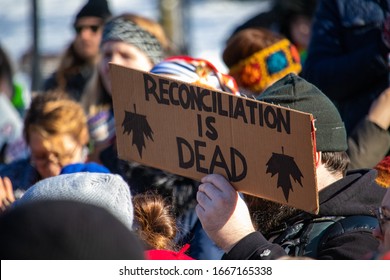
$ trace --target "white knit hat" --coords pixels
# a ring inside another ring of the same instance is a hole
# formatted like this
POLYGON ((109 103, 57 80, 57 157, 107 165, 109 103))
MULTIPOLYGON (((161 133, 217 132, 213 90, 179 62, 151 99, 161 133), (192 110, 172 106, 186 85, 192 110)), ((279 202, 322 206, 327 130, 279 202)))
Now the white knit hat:
POLYGON ((24 203, 41 200, 72 200, 99 206, 106 209, 116 217, 130 229, 132 229, 133 219, 133 207, 130 189, 126 182, 119 175, 99 173, 81 172, 55 176, 42 180, 31 187, 26 191, 22 198, 15 203, 15 206, 24 203))

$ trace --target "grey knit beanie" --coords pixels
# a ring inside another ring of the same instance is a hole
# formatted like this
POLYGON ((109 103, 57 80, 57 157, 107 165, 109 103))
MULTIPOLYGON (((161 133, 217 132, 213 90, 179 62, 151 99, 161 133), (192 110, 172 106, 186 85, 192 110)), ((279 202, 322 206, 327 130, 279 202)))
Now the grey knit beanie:
POLYGON ((133 45, 146 54, 151 61, 155 64, 163 60, 165 56, 164 49, 160 42, 153 34, 148 31, 144 29, 134 22, 123 17, 116 17, 109 20, 104 26, 103 33, 101 41, 101 45, 109 41, 119 41, 124 42, 128 44, 133 45))
POLYGON ((55 176, 40 181, 28 189, 22 197, 15 204, 16 208, 20 204, 36 201, 45 200, 73 200, 98 206, 106 209, 123 223, 130 229, 132 229, 133 219, 133 205, 129 187, 125 181, 119 175, 99 173, 81 172, 55 176))
POLYGON ((257 97, 257 100, 262 101, 312 114, 315 120, 316 134, 316 143, 317 151, 330 152, 347 151, 347 139, 345 127, 340 115, 337 109, 330 99, 316 87, 302 78, 294 74, 289 74, 284 77, 265 90, 262 94, 257 97))

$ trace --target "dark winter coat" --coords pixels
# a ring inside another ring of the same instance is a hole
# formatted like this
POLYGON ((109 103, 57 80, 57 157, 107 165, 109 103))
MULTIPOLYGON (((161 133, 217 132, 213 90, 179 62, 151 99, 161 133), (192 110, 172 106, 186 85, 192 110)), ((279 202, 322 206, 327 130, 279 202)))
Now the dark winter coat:
MULTIPOLYGON (((75 100, 80 101, 84 90, 87 83, 92 76, 93 72, 93 65, 85 65, 78 70, 78 72, 72 73, 67 75, 66 82, 66 86, 64 90, 75 100)), ((52 73, 45 81, 43 87, 44 91, 54 90, 59 87, 57 80, 57 72, 52 73)))
POLYGON ((390 0, 322 0, 319 5, 313 24, 311 41, 309 46, 307 59, 303 67, 302 77, 315 85, 329 97, 338 107, 346 126, 347 131, 349 134, 355 126, 367 113, 372 102, 389 84, 389 73, 387 63, 387 56, 389 52, 382 41, 381 36, 382 25, 386 16, 390 0))
POLYGON ((291 33, 291 25, 297 16, 304 16, 310 19, 313 17, 316 7, 318 0, 273 0, 263 3, 268 4, 268 8, 265 4, 265 10, 254 16, 246 21, 242 24, 237 27, 233 32, 231 36, 242 30, 249 28, 254 28, 261 27, 266 28, 274 32, 279 33, 286 37, 295 44, 293 37, 291 33))
POLYGON ((11 180, 15 194, 16 198, 19 198, 26 190, 37 182, 41 179, 41 177, 38 172, 30 163, 30 159, 21 159, 23 160, 18 160, 8 164, 0 165, 0 177, 7 177, 11 180))
MULTIPOLYGON (((374 216, 372 209, 380 206, 381 202, 386 190, 375 183, 376 170, 356 170, 348 173, 346 177, 337 181, 321 191, 319 195, 320 204, 318 216, 312 216, 313 218, 324 216, 348 216, 359 215, 374 216)), ((370 231, 362 228, 361 229, 343 233, 328 239, 327 241, 317 253, 315 259, 362 259, 368 253, 376 250, 379 244, 370 231)), ((287 254, 279 245, 271 243, 262 236, 258 231, 245 237, 238 243, 233 248, 229 253, 224 255, 223 259, 276 259, 287 254)))

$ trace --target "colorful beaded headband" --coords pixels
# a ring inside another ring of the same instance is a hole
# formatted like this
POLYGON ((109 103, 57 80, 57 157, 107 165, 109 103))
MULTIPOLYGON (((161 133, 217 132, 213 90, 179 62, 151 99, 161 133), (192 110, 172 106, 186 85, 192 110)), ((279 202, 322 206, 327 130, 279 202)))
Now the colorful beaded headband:
POLYGON ((298 74, 302 68, 298 51, 294 45, 287 39, 284 39, 268 47, 257 52, 233 66, 229 70, 229 74, 233 76, 236 80, 241 82, 242 87, 258 93, 262 92, 267 87, 284 76, 289 73, 294 73, 298 74))

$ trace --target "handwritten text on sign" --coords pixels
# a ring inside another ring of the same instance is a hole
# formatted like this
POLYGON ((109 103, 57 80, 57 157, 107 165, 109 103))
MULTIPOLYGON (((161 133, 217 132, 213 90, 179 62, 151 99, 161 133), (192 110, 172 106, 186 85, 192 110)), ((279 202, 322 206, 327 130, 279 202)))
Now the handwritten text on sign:
POLYGON ((173 79, 111 64, 111 69, 114 109, 116 124, 118 151, 119 157, 168 171, 180 175, 199 180, 206 174, 217 173, 225 175, 233 184, 237 190, 313 212, 318 208, 318 199, 313 158, 313 146, 311 136, 311 115, 246 98, 234 96, 217 90, 193 85, 173 79))

